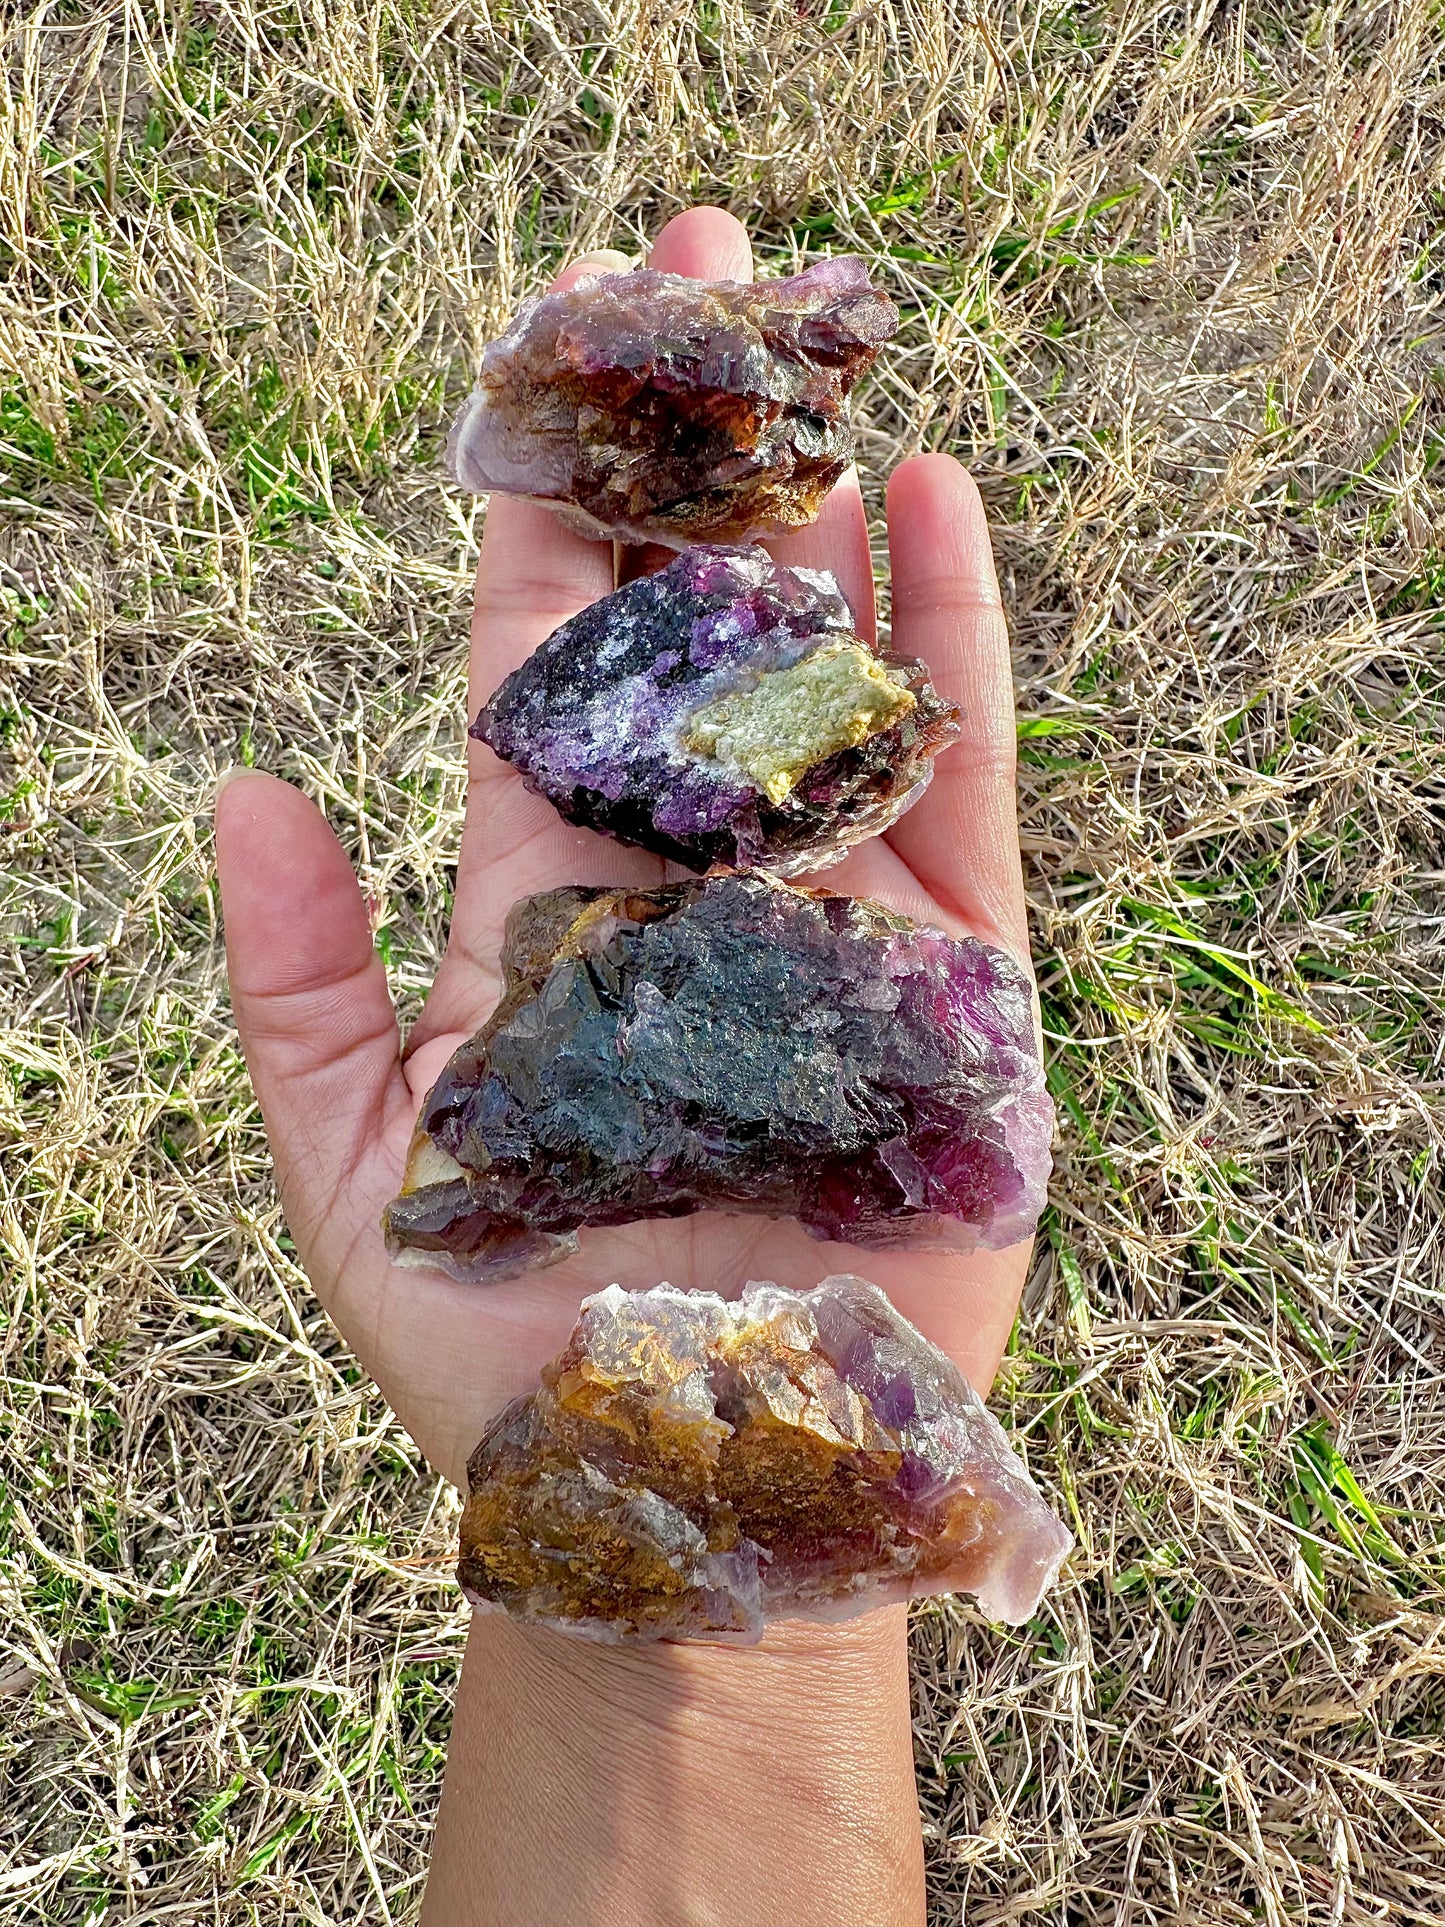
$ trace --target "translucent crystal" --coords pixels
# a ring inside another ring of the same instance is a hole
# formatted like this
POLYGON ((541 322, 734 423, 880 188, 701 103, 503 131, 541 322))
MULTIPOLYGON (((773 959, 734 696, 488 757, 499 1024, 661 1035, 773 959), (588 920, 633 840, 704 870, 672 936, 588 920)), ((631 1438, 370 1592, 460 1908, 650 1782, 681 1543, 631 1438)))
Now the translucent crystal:
POLYGON ((458 1575, 473 1602, 595 1639, 694 1639, 752 1643, 770 1619, 846 1616, 889 1601, 953 1591, 972 1593, 988 1617, 1017 1624, 1031 1618, 1072 1542, 958 1367, 896 1312, 877 1286, 841 1275, 802 1295, 769 1283, 748 1284, 740 1304, 663 1285, 633 1295, 614 1285, 585 1301, 568 1347, 542 1371, 540 1388, 502 1411, 471 1457, 458 1575))
POLYGON ((788 875, 836 861, 851 844, 882 831, 919 797, 932 775, 932 758, 958 734, 957 711, 935 694, 922 663, 879 654, 854 635, 849 609, 830 574, 775 565, 762 547, 696 547, 593 604, 559 627, 493 695, 472 729, 568 818, 702 870, 716 862, 788 875))
POLYGON ((799 1219, 814 1236, 866 1246, 1005 1247, 1030 1233, 1044 1201, 1053 1113, 1035 1044, 1029 979, 1011 956, 972 939, 955 939, 866 901, 790 886, 761 875, 720 874, 648 891, 570 888, 522 900, 510 915, 503 955, 504 993, 496 1012, 446 1066, 422 1109, 402 1192, 385 1214, 387 1244, 396 1258, 476 1281, 506 1276, 574 1251, 579 1229, 713 1209, 799 1219))
POLYGON ((466 488, 527 496, 558 509, 585 535, 680 545, 697 540, 733 540, 810 523, 853 454, 847 404, 851 388, 898 325, 897 309, 870 285, 862 261, 840 255, 786 280, 753 283, 703 282, 654 270, 596 276, 524 304, 506 332, 485 350, 477 387, 452 432, 448 453, 456 479, 466 488))

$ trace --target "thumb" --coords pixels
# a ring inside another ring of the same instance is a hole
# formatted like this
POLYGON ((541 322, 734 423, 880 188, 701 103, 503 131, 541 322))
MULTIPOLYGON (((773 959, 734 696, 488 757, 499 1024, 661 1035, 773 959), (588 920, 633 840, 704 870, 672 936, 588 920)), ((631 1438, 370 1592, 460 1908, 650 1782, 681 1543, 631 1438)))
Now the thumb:
POLYGON ((257 771, 230 771, 217 792, 215 833, 232 1005, 248 1068, 266 1123, 289 1224, 303 1254, 360 1169, 385 1120, 407 1096, 399 1065, 398 1030, 382 963, 375 952, 364 903, 349 861, 321 812, 293 786, 257 771))

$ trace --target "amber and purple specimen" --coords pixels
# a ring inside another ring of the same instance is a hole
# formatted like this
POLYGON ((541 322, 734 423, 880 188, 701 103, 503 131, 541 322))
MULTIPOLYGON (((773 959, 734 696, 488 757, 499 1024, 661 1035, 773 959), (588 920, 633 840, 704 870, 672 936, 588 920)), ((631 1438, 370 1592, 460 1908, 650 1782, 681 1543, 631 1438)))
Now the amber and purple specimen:
POLYGON ((753 1282, 738 1303, 664 1286, 632 1294, 615 1285, 585 1300, 570 1343, 543 1371, 539 1388, 497 1416, 471 1458, 458 1574, 472 1602, 593 1639, 756 1641, 768 1620, 843 1617, 889 1602, 953 1591, 972 1594, 987 1617, 1017 1625, 1031 1619, 1072 1544, 993 1418, 955 1364, 895 1311, 879 1288, 858 1277, 833 1276, 806 1294, 753 1282))
POLYGON ((931 778, 933 757, 958 734, 958 711, 935 694, 922 663, 881 654, 854 634, 849 608, 830 574, 776 565, 762 547, 687 549, 658 573, 632 581, 560 626, 493 695, 470 731, 508 761, 567 818, 702 870, 716 863, 789 875, 836 861, 848 846, 883 830, 916 801, 931 778))
POLYGON ((898 326, 898 311, 856 257, 837 256, 783 281, 706 282, 653 270, 588 277, 572 289, 530 300, 484 353, 478 384, 452 432, 447 451, 456 480, 469 489, 523 495, 559 509, 583 535, 682 545, 695 540, 735 540, 810 523, 853 455, 847 402, 854 384, 898 326))
POLYGON ((1030 983, 1004 951, 918 925, 873 903, 748 875, 722 873, 648 891, 571 887, 522 900, 507 920, 503 999, 479 1032, 451 1058, 422 1108, 401 1194, 387 1209, 384 1228, 393 1257, 472 1281, 504 1277, 573 1252, 580 1228, 686 1215, 701 1209, 797 1218, 813 1236, 862 1246, 1005 1247, 1031 1232, 1044 1201, 1053 1117, 1033 1033, 1030 983))

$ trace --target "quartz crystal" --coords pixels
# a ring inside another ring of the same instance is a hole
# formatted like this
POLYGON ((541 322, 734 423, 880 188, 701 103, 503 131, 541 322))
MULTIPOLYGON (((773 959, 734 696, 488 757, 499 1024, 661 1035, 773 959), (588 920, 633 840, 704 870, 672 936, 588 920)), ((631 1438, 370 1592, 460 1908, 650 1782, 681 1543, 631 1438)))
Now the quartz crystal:
POLYGON ((764 876, 722 873, 648 891, 571 887, 522 900, 507 920, 502 1001, 480 1031, 451 1058, 422 1108, 401 1195, 388 1208, 384 1228, 394 1257, 474 1281, 503 1277, 574 1251, 579 1228, 718 1210, 797 1218, 813 1236, 866 1246, 1003 1247, 1028 1235, 1044 1202, 1053 1114, 1035 1045, 1030 987, 1022 968, 1001 950, 918 925, 871 902, 787 885, 764 876))
POLYGON ((447 451, 455 478, 468 489, 522 495, 559 509, 583 535, 682 545, 695 540, 733 540, 810 523, 853 455, 847 396, 899 322, 894 304, 870 285, 862 261, 841 255, 783 281, 706 282, 653 270, 595 276, 528 302, 484 354, 478 384, 452 432, 447 451))
POLYGON ((850 611, 830 574, 775 565, 763 548, 690 547, 657 573, 633 581, 561 625, 499 688, 471 728, 567 818, 701 869, 717 862, 787 875, 835 861, 850 845, 883 830, 916 800, 931 779, 933 758, 958 732, 957 711, 937 697, 921 663, 879 654, 853 633, 850 611))
POLYGON ((665 1285, 632 1294, 615 1285, 585 1300, 569 1345, 543 1370, 538 1390, 512 1403, 495 1419, 471 1458, 458 1574, 472 1602, 594 1639, 693 1639, 753 1643, 769 1619, 845 1616, 890 1601, 953 1591, 972 1593, 988 1618, 1019 1624, 1031 1618, 1072 1543, 966 1378, 864 1279, 840 1275, 804 1294, 753 1282, 738 1303, 665 1285))

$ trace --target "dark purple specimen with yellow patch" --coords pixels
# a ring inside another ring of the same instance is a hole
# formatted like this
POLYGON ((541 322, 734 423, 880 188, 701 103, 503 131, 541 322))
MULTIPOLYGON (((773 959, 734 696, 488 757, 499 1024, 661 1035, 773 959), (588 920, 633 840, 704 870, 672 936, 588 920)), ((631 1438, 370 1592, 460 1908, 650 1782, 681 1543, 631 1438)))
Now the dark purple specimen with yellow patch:
POLYGON ((658 573, 632 581, 561 625, 494 693, 470 732, 507 760, 568 819, 702 870, 716 863, 789 875, 835 862, 852 845, 887 828, 920 796, 931 778, 934 758, 958 733, 958 712, 936 694, 921 663, 880 653, 855 634, 847 604, 829 573, 776 565, 761 546, 688 548, 658 573))

